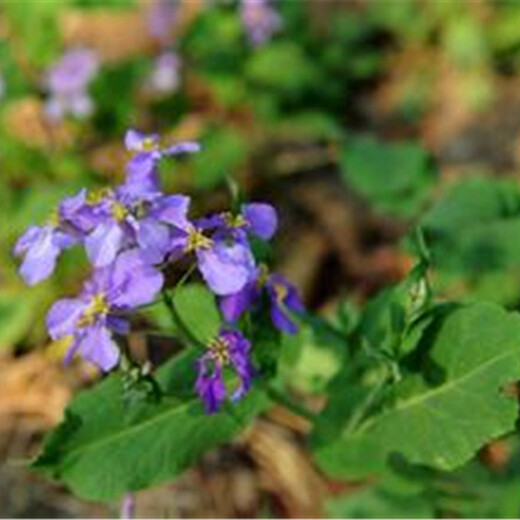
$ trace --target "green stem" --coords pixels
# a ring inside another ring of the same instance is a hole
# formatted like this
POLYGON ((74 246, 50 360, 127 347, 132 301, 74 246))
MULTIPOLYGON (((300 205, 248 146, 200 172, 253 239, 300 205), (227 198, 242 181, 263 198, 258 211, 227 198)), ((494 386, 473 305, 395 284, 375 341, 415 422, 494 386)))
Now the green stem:
POLYGON ((295 401, 287 394, 272 386, 267 386, 267 396, 274 401, 297 415, 303 417, 311 422, 315 422, 317 415, 295 401))
POLYGON ((345 429, 345 433, 350 433, 354 431, 361 423, 365 417, 369 409, 375 401, 379 393, 387 382, 389 376, 386 374, 381 379, 367 394, 364 399, 359 406, 355 409, 350 418, 345 429))

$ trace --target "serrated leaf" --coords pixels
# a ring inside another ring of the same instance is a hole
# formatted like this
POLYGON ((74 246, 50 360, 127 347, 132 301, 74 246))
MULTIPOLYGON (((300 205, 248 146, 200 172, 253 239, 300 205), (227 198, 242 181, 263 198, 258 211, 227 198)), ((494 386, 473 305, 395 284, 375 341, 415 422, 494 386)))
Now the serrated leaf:
POLYGON ((426 465, 445 470, 451 470, 463 464, 485 443, 512 430, 518 415, 517 402, 503 393, 504 386, 520 378, 520 316, 516 313, 508 313, 498 306, 482 303, 452 309, 439 319, 424 340, 423 348, 429 348, 429 358, 423 368, 429 379, 443 377, 437 385, 419 376, 407 377, 397 386, 394 398, 353 431, 345 430, 333 443, 319 445, 316 450, 316 459, 323 469, 336 476, 358 476, 383 471, 388 455, 395 453, 403 455, 409 462, 426 465))
POLYGON ((217 414, 209 416, 205 414, 199 400, 194 397, 186 399, 177 396, 184 393, 184 381, 193 365, 193 357, 184 355, 178 364, 170 363, 160 370, 159 382, 165 392, 174 392, 157 403, 147 402, 127 408, 122 398, 122 382, 119 375, 113 375, 93 389, 80 393, 67 410, 65 420, 47 439, 42 453, 33 464, 34 468, 64 483, 78 496, 92 500, 109 500, 117 498, 127 491, 134 491, 172 479, 196 461, 206 452, 221 443, 229 441, 245 427, 267 404, 267 399, 261 391, 253 391, 239 403, 224 409, 217 414))

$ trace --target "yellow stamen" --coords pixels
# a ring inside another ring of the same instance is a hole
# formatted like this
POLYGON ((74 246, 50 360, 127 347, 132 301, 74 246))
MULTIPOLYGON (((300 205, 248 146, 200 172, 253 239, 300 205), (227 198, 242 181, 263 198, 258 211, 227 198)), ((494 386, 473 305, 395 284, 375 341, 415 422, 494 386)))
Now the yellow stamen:
POLYGON ((223 217, 227 226, 233 228, 240 228, 245 226, 248 225, 248 222, 241 214, 235 215, 229 212, 225 212, 227 213, 223 213, 223 217))
POLYGON ((278 304, 283 304, 288 295, 288 290, 286 286, 279 283, 274 283, 273 286, 276 297, 276 300, 278 304))
POLYGON ((102 188, 89 191, 87 195, 87 204, 91 205, 95 205, 103 201, 107 197, 112 196, 112 191, 107 188, 102 188))
POLYGON ((207 249, 211 247, 213 243, 211 239, 203 235, 203 233, 195 228, 191 228, 188 235, 188 240, 185 248, 185 252, 190 252, 194 251, 198 249, 207 249))
POLYGON ((128 210, 123 205, 119 203, 114 201, 111 208, 114 219, 119 222, 124 220, 128 215, 128 210))
POLYGON ((214 358, 217 363, 222 366, 227 364, 230 362, 229 345, 227 341, 220 337, 218 337, 211 342, 209 346, 212 352, 214 358))
POLYGON ((150 138, 145 138, 142 142, 141 146, 142 150, 147 152, 156 150, 158 148, 158 144, 154 139, 150 138))
POLYGON ((82 315, 78 322, 78 326, 82 327, 87 326, 93 323, 97 317, 104 316, 108 315, 109 309, 109 305, 103 293, 98 293, 92 297, 90 304, 85 310, 82 315))

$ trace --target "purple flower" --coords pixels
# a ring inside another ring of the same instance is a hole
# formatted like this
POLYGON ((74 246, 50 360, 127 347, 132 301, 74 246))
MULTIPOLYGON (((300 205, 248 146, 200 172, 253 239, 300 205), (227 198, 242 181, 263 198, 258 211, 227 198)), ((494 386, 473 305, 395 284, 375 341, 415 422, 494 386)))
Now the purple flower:
POLYGON ((217 411, 226 397, 227 392, 224 375, 226 367, 232 368, 238 378, 238 383, 230 398, 235 402, 242 398, 249 390, 254 372, 249 356, 251 344, 239 331, 229 330, 222 330, 216 339, 210 344, 207 352, 201 356, 197 362, 198 376, 196 382, 196 390, 203 402, 207 414, 211 414, 217 411))
POLYGON ((180 69, 180 61, 176 53, 170 52, 165 52, 156 58, 152 72, 148 80, 149 88, 153 91, 162 94, 168 94, 174 92, 178 89, 180 82, 179 67, 180 69))
POLYGON ((271 39, 273 35, 281 29, 282 25, 282 21, 279 14, 275 11, 269 0, 242 0, 241 5, 241 14, 242 20, 250 41, 253 46, 261 46, 271 39))
POLYGON ((227 234, 231 234, 235 240, 243 241, 247 239, 247 234, 249 233, 263 240, 270 240, 275 233, 278 226, 278 219, 276 211, 270 204, 262 203, 249 203, 241 205, 241 210, 238 215, 234 215, 230 212, 221 214, 213 218, 212 225, 220 228, 220 233, 227 234))
POLYGON ((294 335, 297 331, 297 327, 291 317, 289 312, 299 313, 303 311, 304 307, 296 288, 285 279, 282 275, 275 273, 268 275, 260 268, 256 271, 256 276, 237 293, 225 296, 220 299, 220 307, 224 317, 230 323, 237 321, 243 313, 259 302, 264 288, 270 304, 270 314, 273 325, 282 332, 294 335))
POLYGON ((148 12, 148 27, 150 35, 158 40, 163 44, 167 43, 171 36, 172 27, 176 20, 179 8, 179 0, 156 0, 148 12))
POLYGON ((120 356, 118 348, 112 336, 112 331, 126 333, 129 327, 128 323, 120 314, 153 301, 163 285, 163 274, 143 262, 137 250, 131 250, 121 254, 111 266, 95 270, 92 277, 84 286, 82 293, 76 298, 59 300, 51 308, 47 316, 47 327, 51 338, 55 340, 69 336, 73 339, 65 360, 68 363, 76 353, 80 353, 83 358, 95 364, 103 371, 109 371, 117 365, 120 356))
POLYGON ((160 160, 164 157, 176 156, 181 154, 199 152, 200 146, 197 142, 187 141, 181 142, 165 147, 161 147, 159 141, 159 136, 156 134, 144 134, 131 128, 125 135, 125 145, 127 150, 133 152, 134 155, 127 165, 127 179, 125 184, 130 188, 133 188, 141 191, 145 190, 150 191, 154 190, 159 192, 157 167, 160 160))
POLYGON ((63 199, 56 212, 44 226, 30 226, 18 240, 14 248, 14 255, 24 258, 20 268, 20 273, 25 282, 29 285, 33 285, 49 277, 55 269, 57 259, 62 251, 78 243, 93 226, 93 221, 89 219, 85 210, 86 190, 81 190, 77 195, 63 199))
POLYGON ((92 206, 93 217, 96 223, 94 229, 85 239, 85 246, 88 258, 95 267, 102 267, 112 263, 118 254, 125 249, 139 247, 144 260, 152 264, 158 264, 162 262, 169 251, 173 226, 185 225, 188 221, 185 217, 189 204, 189 198, 182 195, 174 195, 166 196, 161 194, 137 189, 129 190, 126 184, 116 189, 103 192, 101 197, 92 206))
MULTIPOLYGON (((168 216, 168 223, 174 226, 169 247, 169 255, 171 259, 176 259, 188 254, 195 254, 198 268, 209 287, 215 294, 220 295, 232 294, 241 290, 250 279, 255 270, 255 262, 248 242, 234 240, 216 233, 212 235, 208 230, 214 227, 215 218, 209 218, 191 222, 187 218, 188 205, 185 205, 182 211, 168 216)), ((165 220, 164 214, 160 219, 165 220)))
POLYGON ((93 103, 87 92, 88 86, 98 69, 99 64, 97 56, 93 51, 86 49, 74 49, 65 53, 57 63, 51 67, 47 74, 45 83, 50 95, 45 107, 46 114, 53 120, 60 120, 67 114, 82 117, 90 115, 93 109, 93 103))

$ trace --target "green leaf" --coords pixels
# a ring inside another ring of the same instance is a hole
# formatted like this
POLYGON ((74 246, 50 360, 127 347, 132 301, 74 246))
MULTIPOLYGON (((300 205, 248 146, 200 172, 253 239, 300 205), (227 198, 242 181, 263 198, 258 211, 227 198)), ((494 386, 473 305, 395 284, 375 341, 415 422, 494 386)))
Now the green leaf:
POLYGON ((200 153, 196 154, 190 162, 190 166, 194 171, 194 183, 197 188, 210 189, 215 187, 226 178, 226 176, 237 170, 245 161, 249 146, 246 137, 235 131, 229 130, 212 131, 210 134, 203 138, 203 147, 200 153))
POLYGON ((330 518, 395 518, 399 519, 406 518, 434 518, 434 513, 433 506, 428 501, 426 497, 419 495, 414 495, 410 496, 391 493, 378 487, 368 487, 337 498, 329 499, 326 504, 326 508, 330 518))
POLYGON ((177 288, 174 293, 174 300, 177 311, 184 324, 195 338, 202 344, 208 344, 217 334, 221 324, 221 317, 215 301, 215 296, 204 285, 193 283, 177 288))
POLYGON ((411 463, 422 464, 445 470, 451 470, 464 463, 485 443, 512 430, 518 415, 516 400, 503 394, 503 387, 520 377, 520 316, 516 313, 508 313, 498 306, 482 303, 460 307, 447 307, 429 330, 421 345, 423 350, 422 376, 417 374, 406 377, 396 386, 393 395, 388 395, 382 406, 355 429, 347 428, 330 444, 318 443, 315 451, 316 459, 323 469, 336 476, 350 477, 382 472, 389 454, 400 453, 411 463))
POLYGON ((169 363, 160 370, 158 380, 167 395, 158 402, 145 402, 129 407, 124 405, 122 381, 120 375, 113 375, 92 389, 79 394, 67 409, 64 422, 48 436, 41 455, 34 462, 33 467, 65 484, 78 496, 92 500, 112 500, 129 491, 136 491, 174 478, 196 461, 207 451, 222 443, 230 441, 269 403, 261 391, 253 391, 238 404, 232 405, 211 416, 205 414, 197 397, 183 399, 175 396, 184 388, 183 381, 193 368, 193 358, 190 353, 182 356, 179 362, 169 363))
POLYGON ((320 78, 319 72, 312 61, 297 44, 290 42, 275 42, 258 49, 251 57, 246 66, 246 77, 256 85, 273 89, 286 95, 297 96, 317 83, 320 78))
POLYGON ((370 137, 355 137, 348 139, 340 157, 341 165, 341 173, 345 182, 350 185, 378 211, 392 215, 407 218, 416 214, 422 207, 428 198, 434 179, 427 154, 418 144, 411 142, 403 142, 396 144, 388 144, 380 142, 370 137))

